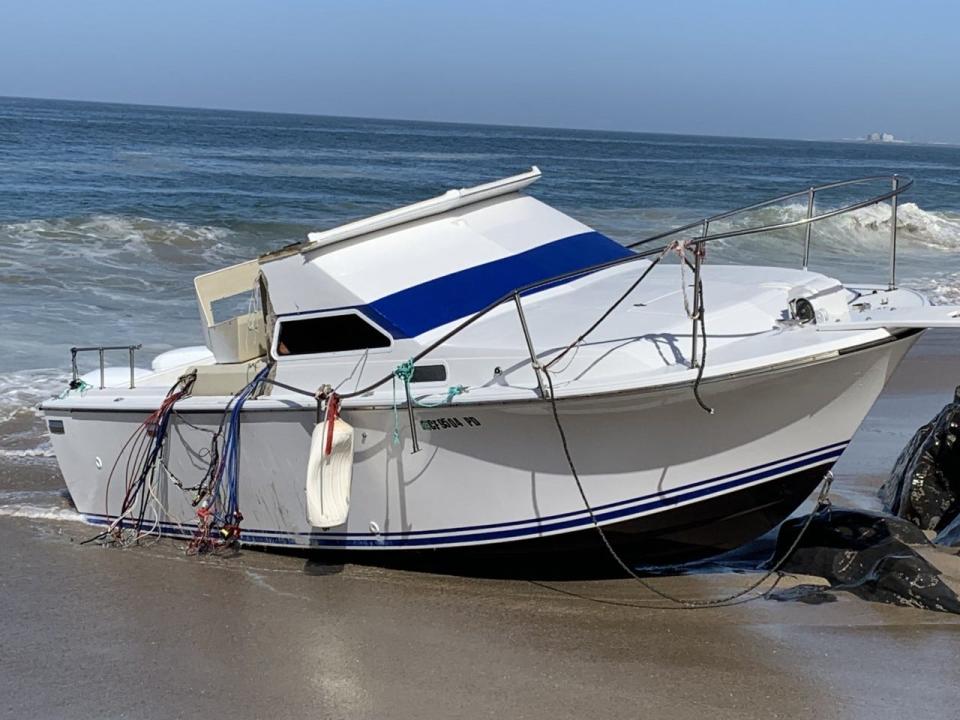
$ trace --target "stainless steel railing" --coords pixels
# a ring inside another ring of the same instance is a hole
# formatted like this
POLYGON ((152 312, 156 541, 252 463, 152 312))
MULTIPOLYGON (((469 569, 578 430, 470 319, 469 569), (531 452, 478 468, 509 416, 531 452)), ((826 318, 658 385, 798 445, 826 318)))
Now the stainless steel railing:
MULTIPOLYGON (((689 242, 694 248, 694 288, 699 287, 701 267, 702 247, 709 241, 761 233, 766 233, 803 226, 804 236, 801 268, 807 271, 809 264, 813 223, 880 203, 889 199, 891 204, 890 241, 888 286, 892 291, 896 286, 896 256, 898 197, 913 185, 912 178, 896 175, 889 176, 873 176, 812 186, 806 190, 790 193, 706 218, 653 236, 629 245, 633 248, 688 231, 701 225, 702 230, 699 238, 693 238, 689 242), (710 224, 761 209, 781 204, 787 201, 805 196, 807 203, 805 217, 797 220, 768 224, 716 233, 710 233, 710 224), (817 193, 851 186, 890 181, 892 190, 818 214, 815 209, 817 193)), ((698 322, 701 311, 698 295, 695 291, 692 324, 692 345, 691 364, 698 367, 698 322)))
MULTIPOLYGON (((872 176, 812 186, 807 189, 779 196, 712 216, 651 236, 630 244, 626 247, 634 248, 700 227, 704 228, 701 236, 693 241, 698 245, 710 241, 776 231, 805 226, 802 268, 808 268, 813 223, 891 200, 891 232, 889 286, 892 290, 896 285, 896 236, 898 197, 915 183, 911 177, 895 174, 887 176, 872 176), (795 220, 735 229, 717 233, 710 233, 709 228, 711 224, 753 211, 781 204, 787 201, 805 197, 807 201, 806 217, 795 220), (817 194, 841 188, 880 182, 890 182, 891 190, 876 195, 816 214, 815 205, 817 194)), ((644 253, 653 254, 660 249, 644 253)))
POLYGON ((142 348, 141 344, 134 345, 71 347, 71 358, 72 376, 71 387, 79 386, 80 381, 78 368, 77 355, 82 352, 99 352, 99 363, 100 389, 105 388, 105 351, 127 350, 129 363, 129 388, 133 389, 135 385, 135 351, 142 348))
MULTIPOLYGON (((702 263, 702 246, 716 240, 804 227, 803 268, 808 266, 811 243, 811 226, 815 223, 889 200, 892 201, 889 284, 890 290, 896 286, 896 244, 897 198, 914 184, 912 178, 896 174, 887 176, 871 176, 817 185, 695 221, 646 238, 626 246, 632 250, 698 228, 699 236, 686 239, 687 247, 694 248, 694 287, 699 286, 702 263), (806 216, 801 219, 711 233, 710 224, 744 213, 775 205, 804 196, 808 202, 806 216), (815 213, 816 194, 834 189, 879 182, 890 182, 891 190, 832 209, 815 213)), ((523 309, 521 299, 524 294, 560 282, 573 279, 663 253, 675 243, 668 242, 638 251, 633 255, 586 267, 517 287, 467 318, 410 359, 415 362, 430 354, 449 340, 504 303, 511 302, 515 305, 541 396, 546 397, 547 390, 542 379, 543 366, 535 349, 523 309)), ((691 364, 696 367, 699 315, 703 310, 695 294, 693 320, 691 364)), ((393 379, 391 374, 365 387, 341 395, 342 399, 365 395, 393 379)))

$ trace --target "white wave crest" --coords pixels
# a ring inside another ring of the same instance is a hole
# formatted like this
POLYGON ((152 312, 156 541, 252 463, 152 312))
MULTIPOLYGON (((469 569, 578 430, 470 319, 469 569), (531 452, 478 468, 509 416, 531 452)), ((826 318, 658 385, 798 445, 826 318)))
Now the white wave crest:
POLYGON ((30 370, 10 371, 0 374, 0 424, 13 420, 16 416, 24 414, 36 416, 36 406, 42 401, 51 397, 64 388, 68 381, 67 374, 61 370, 44 368, 30 370))
POLYGON ((915 278, 911 278, 911 286, 925 293, 932 303, 940 305, 960 305, 960 271, 954 272, 934 272, 926 274, 922 274, 915 278))
MULTIPOLYGON (((891 208, 888 204, 881 203, 815 222, 812 227, 812 243, 814 247, 827 248, 841 253, 888 246, 890 239, 891 208)), ((950 251, 960 248, 960 214, 924 210, 914 203, 903 203, 898 207, 897 222, 898 246, 906 250, 913 247, 950 251)), ((790 222, 806 218, 806 205, 793 203, 744 213, 728 220, 715 223, 710 229, 714 232, 790 222)), ((804 228, 795 228, 788 231, 799 235, 804 232, 804 228)), ((729 242, 743 242, 735 239, 729 242)), ((821 212, 830 208, 820 208, 821 212)), ((764 241, 761 234, 758 239, 764 241)))
POLYGON ((82 515, 73 509, 54 507, 49 507, 21 504, 0 505, 0 516, 21 518, 77 522, 86 522, 82 515))
POLYGON ((28 458, 51 458, 55 457, 52 447, 48 443, 44 443, 42 446, 38 447, 22 449, 8 449, 0 447, 0 457, 17 458, 23 459, 28 458))
MULTIPOLYGON (((954 250, 960 247, 960 216, 941 212, 925 211, 914 203, 904 203, 898 207, 897 222, 898 242, 901 238, 908 243, 914 243, 935 249, 954 250)), ((888 205, 882 204, 867 207, 825 222, 827 226, 832 222, 842 230, 856 233, 875 241, 889 242, 891 218, 891 210, 888 205)))

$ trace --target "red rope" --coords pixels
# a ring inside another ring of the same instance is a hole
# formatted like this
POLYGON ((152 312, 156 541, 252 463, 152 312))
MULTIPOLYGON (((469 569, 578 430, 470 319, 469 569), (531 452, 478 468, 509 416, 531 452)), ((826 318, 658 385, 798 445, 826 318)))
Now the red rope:
POLYGON ((329 456, 332 452, 333 436, 334 425, 340 414, 340 398, 336 393, 332 393, 329 397, 327 404, 326 415, 326 433, 325 456, 329 456))

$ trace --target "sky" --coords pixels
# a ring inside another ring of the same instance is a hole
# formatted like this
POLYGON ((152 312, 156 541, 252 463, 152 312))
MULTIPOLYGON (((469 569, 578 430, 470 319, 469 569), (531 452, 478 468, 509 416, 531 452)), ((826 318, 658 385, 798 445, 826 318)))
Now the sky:
POLYGON ((0 32, 0 95, 368 117, 760 137, 824 139, 856 138, 880 129, 909 140, 960 142, 960 2, 825 0, 795 2, 728 0, 673 0, 658 2, 502 0, 463 1, 283 0, 7 0, 0 32))

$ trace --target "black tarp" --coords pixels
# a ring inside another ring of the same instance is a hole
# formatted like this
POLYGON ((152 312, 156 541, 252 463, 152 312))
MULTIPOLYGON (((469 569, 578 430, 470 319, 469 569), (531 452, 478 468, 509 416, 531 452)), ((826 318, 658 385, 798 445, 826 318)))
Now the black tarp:
POLYGON ((879 495, 887 512, 910 521, 920 528, 938 533, 937 544, 957 544, 960 540, 958 521, 960 512, 960 391, 958 387, 953 401, 945 406, 932 421, 919 428, 898 458, 890 477, 880 488, 879 495))
MULTIPOLYGON (((924 533, 917 527, 906 520, 876 513, 827 507, 816 512, 800 541, 781 568, 782 572, 813 575, 825 578, 830 584, 830 591, 845 590, 863 599, 893 604, 960 614, 960 600, 951 588, 942 581, 939 570, 918 554, 910 545, 929 545, 924 533)), ((788 552, 808 518, 804 517, 784 522, 778 535, 776 549, 772 563, 776 562, 788 552)), ((822 587, 802 587, 772 594, 775 599, 823 602, 831 599, 822 587)))

